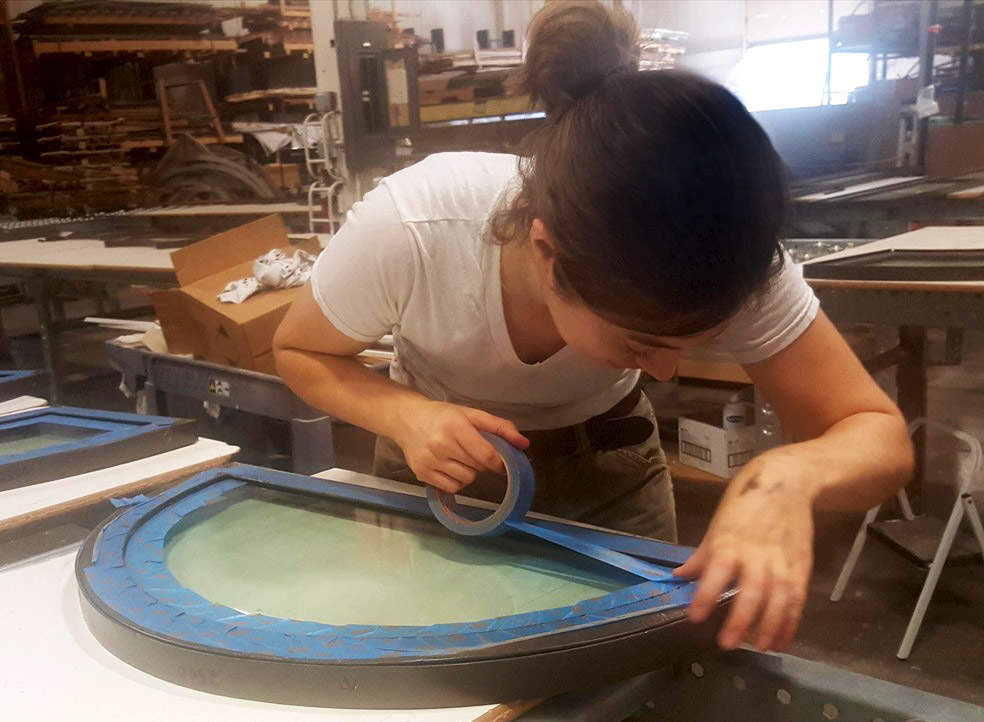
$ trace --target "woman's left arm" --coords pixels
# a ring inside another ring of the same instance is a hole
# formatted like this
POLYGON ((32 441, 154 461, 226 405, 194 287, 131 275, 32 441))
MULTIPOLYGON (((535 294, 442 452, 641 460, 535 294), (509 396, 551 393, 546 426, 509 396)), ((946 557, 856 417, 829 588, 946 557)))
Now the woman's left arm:
POLYGON ((910 479, 914 455, 901 412, 874 382, 823 311, 796 341, 769 359, 746 365, 746 372, 775 410, 793 442, 758 455, 731 481, 705 537, 692 558, 677 570, 678 576, 701 579, 689 612, 693 622, 706 620, 720 594, 737 578, 740 590, 717 640, 723 648, 733 648, 747 638, 761 649, 784 648, 794 636, 804 607, 813 556, 812 509, 865 510, 885 500, 910 479))

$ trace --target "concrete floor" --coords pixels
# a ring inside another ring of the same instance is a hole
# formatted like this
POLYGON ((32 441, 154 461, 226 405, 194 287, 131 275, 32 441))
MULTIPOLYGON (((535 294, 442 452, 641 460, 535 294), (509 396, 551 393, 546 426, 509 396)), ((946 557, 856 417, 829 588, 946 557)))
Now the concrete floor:
MULTIPOLYGON (((817 515, 815 570, 800 633, 790 652, 795 655, 984 706, 984 564, 947 569, 943 575, 910 659, 903 662, 894 657, 924 578, 920 571, 876 542, 869 542, 842 602, 830 603, 829 594, 863 514, 821 514, 817 515)), ((984 336, 967 336, 964 363, 959 367, 937 368, 932 373, 930 412, 934 419, 958 426, 984 439, 984 345, 984 336)), ((114 410, 132 410, 132 403, 118 391, 119 378, 104 362, 100 343, 115 334, 91 329, 63 334, 60 344, 61 356, 74 380, 66 384, 63 403, 114 410)), ((722 490, 717 484, 676 483, 681 543, 696 544, 703 534, 722 490)), ((927 508, 946 514, 951 503, 954 444, 932 436, 926 499, 927 508)), ((342 430, 337 437, 340 466, 365 471, 370 460, 371 439, 352 430, 342 430)), ((21 361, 37 359, 37 339, 25 338, 14 342, 15 356, 21 361)))

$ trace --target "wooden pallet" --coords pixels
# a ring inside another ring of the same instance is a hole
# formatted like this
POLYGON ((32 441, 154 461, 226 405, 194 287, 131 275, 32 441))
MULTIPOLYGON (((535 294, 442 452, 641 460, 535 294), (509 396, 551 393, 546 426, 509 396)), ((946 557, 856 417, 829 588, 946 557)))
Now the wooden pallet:
POLYGON ((439 105, 447 103, 469 102, 475 100, 475 95, 474 88, 446 88, 439 90, 421 90, 419 94, 420 101, 420 106, 428 106, 439 105))

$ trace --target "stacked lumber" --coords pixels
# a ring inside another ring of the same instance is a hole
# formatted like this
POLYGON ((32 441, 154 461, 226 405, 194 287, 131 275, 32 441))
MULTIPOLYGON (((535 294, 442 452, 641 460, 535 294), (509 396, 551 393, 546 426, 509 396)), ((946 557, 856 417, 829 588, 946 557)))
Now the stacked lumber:
POLYGON ((0 154, 20 154, 21 148, 16 129, 16 123, 15 119, 9 116, 4 115, 0 117, 0 154))
POLYGON ((267 57, 277 54, 301 53, 306 56, 313 53, 313 45, 310 7, 307 0, 267 0, 266 5, 253 8, 242 8, 241 16, 247 32, 237 39, 240 47, 258 43, 266 48, 264 52, 267 57))
POLYGON ((14 23, 22 43, 29 45, 35 56, 57 53, 79 53, 83 54, 132 52, 145 53, 185 53, 236 50, 235 40, 225 37, 221 29, 222 15, 206 3, 181 3, 177 2, 151 3, 116 0, 63 0, 59 2, 46 2, 18 16, 14 23))
POLYGON ((109 169, 101 168, 96 164, 68 164, 60 165, 36 163, 12 156, 0 156, 0 185, 8 211, 23 219, 49 215, 53 212, 76 212, 85 213, 131 207, 153 201, 153 196, 146 188, 109 169))

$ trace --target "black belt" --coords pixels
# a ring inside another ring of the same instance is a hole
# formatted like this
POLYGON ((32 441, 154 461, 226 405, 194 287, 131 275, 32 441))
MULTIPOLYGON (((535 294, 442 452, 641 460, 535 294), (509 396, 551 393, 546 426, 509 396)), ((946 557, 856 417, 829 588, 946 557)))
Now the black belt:
POLYGON ((531 458, 551 459, 599 451, 613 450, 642 443, 651 436, 655 428, 649 419, 631 415, 642 395, 641 386, 636 386, 630 393, 609 410, 580 424, 551 430, 535 430, 522 432, 531 442, 528 451, 531 458))

